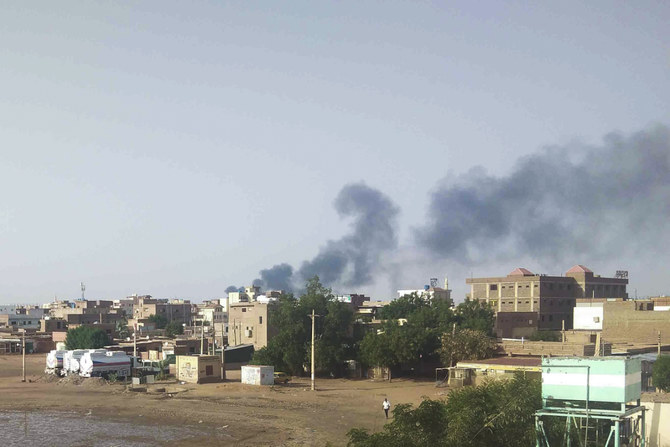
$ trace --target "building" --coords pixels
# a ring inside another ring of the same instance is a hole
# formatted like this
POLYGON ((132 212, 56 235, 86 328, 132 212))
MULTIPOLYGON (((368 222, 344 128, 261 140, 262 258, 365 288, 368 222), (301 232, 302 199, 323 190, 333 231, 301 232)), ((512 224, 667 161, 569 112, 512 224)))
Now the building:
POLYGON ((40 316, 33 316, 22 314, 5 314, 0 316, 0 327, 10 328, 15 329, 31 329, 36 330, 40 329, 40 316))
POLYGON ((251 285, 253 286, 248 286, 236 292, 229 292, 228 294, 229 304, 244 303, 248 303, 256 301, 258 296, 261 295, 261 290, 260 286, 251 285))
POLYGON ((430 284, 426 284, 422 289, 409 289, 397 290, 398 298, 408 295, 416 294, 418 296, 428 300, 437 299, 444 299, 451 300, 451 289, 449 289, 448 280, 446 277, 444 283, 444 288, 438 287, 437 278, 430 278, 430 284))
POLYGON ((268 317, 274 304, 270 303, 250 302, 252 303, 231 303, 229 307, 229 322, 228 343, 232 346, 243 344, 253 344, 256 350, 266 346, 268 342, 278 331, 268 324, 268 317))
MULTIPOLYGON (((537 323, 535 328, 541 330, 561 330, 564 323, 567 330, 573 327, 573 311, 578 299, 595 298, 627 298, 626 287, 629 279, 623 277, 611 278, 601 277, 582 265, 576 265, 566 272, 565 276, 550 276, 542 274, 536 274, 524 268, 517 268, 504 277, 467 278, 465 283, 471 286, 469 298, 485 302, 493 307, 497 315, 503 313, 529 312, 537 314, 537 323)), ((524 327, 529 326, 526 320, 524 327)))
POLYGON ((664 345, 670 344, 670 311, 656 309, 654 300, 627 300, 625 301, 615 301, 603 303, 602 313, 602 338, 613 343, 640 344, 656 345, 659 341, 664 345))
POLYGON ((138 320, 143 320, 148 318, 153 315, 160 315, 165 317, 168 322, 176 322, 182 324, 190 324, 193 319, 190 300, 179 300, 175 299, 170 301, 166 299, 155 299, 148 295, 144 296, 137 296, 133 297, 134 301, 133 312, 133 319, 138 320))
POLYGON ((217 382, 221 380, 221 360, 220 356, 199 355, 176 355, 176 364, 177 380, 192 383, 206 383, 217 382))

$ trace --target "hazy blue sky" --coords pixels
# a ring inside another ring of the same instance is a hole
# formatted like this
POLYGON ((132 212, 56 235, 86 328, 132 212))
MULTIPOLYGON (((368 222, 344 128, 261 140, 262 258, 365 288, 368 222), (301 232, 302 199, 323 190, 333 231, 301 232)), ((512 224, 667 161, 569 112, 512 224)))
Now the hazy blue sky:
MULTIPOLYGON (((397 208, 397 243, 375 256, 372 282, 351 288, 333 283, 337 292, 361 292, 380 299, 392 296, 395 289, 421 287, 432 276, 449 276, 457 297, 463 296, 465 275, 502 276, 519 265, 557 275, 580 262, 607 276, 617 268, 631 269, 631 294, 670 293, 667 269, 670 255, 624 248, 637 245, 635 228, 613 234, 605 243, 624 247, 573 258, 552 256, 544 252, 477 258, 457 251, 445 257, 425 246, 436 236, 416 237, 436 214, 432 197, 455 179, 476 178, 480 165, 491 179, 505 178, 522 187, 524 175, 513 176, 519 159, 554 147, 567 157, 608 147, 602 137, 615 131, 623 138, 661 126, 655 157, 667 150, 667 126, 670 122, 670 1, 452 2, 160 2, 4 2, 0 14, 0 191, 0 303, 77 297, 83 280, 90 298, 118 298, 134 293, 198 299, 223 296, 227 286, 249 284, 263 269, 285 262, 297 269, 328 243, 348 235, 350 220, 340 217, 332 204, 345 185, 362 182, 385 195, 397 208)), ((666 170, 661 169, 652 194, 664 214, 669 208, 666 170)))

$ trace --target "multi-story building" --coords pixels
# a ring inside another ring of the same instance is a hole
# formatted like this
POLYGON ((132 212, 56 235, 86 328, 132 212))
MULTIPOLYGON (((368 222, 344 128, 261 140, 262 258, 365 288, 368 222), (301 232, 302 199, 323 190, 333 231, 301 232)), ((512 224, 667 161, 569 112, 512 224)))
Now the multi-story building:
POLYGON ((243 344, 253 344, 256 350, 266 346, 269 340, 277 333, 276 329, 268 324, 269 313, 274 306, 270 303, 251 302, 253 303, 240 303, 230 304, 229 309, 229 321, 228 344, 232 346, 243 344))
POLYGON ((133 297, 134 301, 133 317, 136 321, 146 319, 153 315, 161 315, 165 317, 168 322, 175 322, 183 324, 190 324, 192 320, 191 305, 190 300, 179 300, 155 299, 148 295, 143 296, 137 296, 133 297))
POLYGON ((227 334, 228 332, 228 299, 226 298, 220 299, 208 300, 197 306, 197 313, 194 318, 198 325, 207 325, 213 327, 216 333, 220 334, 222 330, 227 334))
POLYGON ((0 316, 0 327, 15 329, 31 329, 38 330, 40 327, 40 316, 32 316, 24 314, 5 314, 0 316))
POLYGON ((248 303, 256 301, 258 296, 261 295, 261 290, 260 286, 253 285, 245 287, 243 291, 242 290, 235 292, 229 292, 228 294, 229 304, 242 303, 248 303))
POLYGON ((560 330, 565 323, 565 329, 572 329, 573 309, 577 302, 589 298, 627 298, 626 287, 628 283, 628 278, 608 278, 596 275, 589 269, 581 265, 576 265, 566 272, 565 276, 551 276, 534 273, 524 268, 517 268, 504 277, 467 278, 466 283, 472 288, 468 296, 472 299, 486 302, 494 308, 497 318, 497 331, 499 336, 508 336, 521 326, 531 330, 560 330), (509 313, 527 313, 522 320, 509 313), (507 327, 501 326, 502 321, 506 323, 507 327))

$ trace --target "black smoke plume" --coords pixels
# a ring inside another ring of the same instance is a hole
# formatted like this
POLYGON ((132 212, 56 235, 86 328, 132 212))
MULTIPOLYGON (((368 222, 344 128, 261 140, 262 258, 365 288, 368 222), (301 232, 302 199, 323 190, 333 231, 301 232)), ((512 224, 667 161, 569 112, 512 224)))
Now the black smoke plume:
POLYGON ((397 247, 396 228, 397 208, 390 199, 379 191, 361 183, 345 185, 334 201, 334 206, 340 217, 352 219, 351 232, 340 239, 327 242, 312 260, 304 261, 296 273, 290 265, 283 263, 269 269, 261 270, 260 274, 266 289, 278 289, 289 291, 301 286, 311 277, 318 275, 322 283, 327 286, 336 285, 355 287, 372 282, 373 272, 382 254, 397 247))
POLYGON ((416 229, 415 236, 420 245, 439 258, 464 262, 474 262, 503 257, 513 259, 526 254, 538 259, 559 260, 586 254, 591 258, 620 257, 623 250, 636 249, 640 251, 658 248, 668 234, 667 223, 670 216, 670 128, 659 125, 631 135, 609 134, 599 147, 553 147, 519 160, 510 175, 499 177, 488 175, 480 168, 471 170, 466 176, 444 184, 432 193, 426 226, 416 229))

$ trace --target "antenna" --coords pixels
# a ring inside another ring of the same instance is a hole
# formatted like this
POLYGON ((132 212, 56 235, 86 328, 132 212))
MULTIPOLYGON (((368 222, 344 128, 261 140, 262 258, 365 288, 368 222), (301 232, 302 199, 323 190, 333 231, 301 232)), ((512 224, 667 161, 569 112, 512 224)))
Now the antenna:
POLYGON ((81 300, 84 301, 85 299, 85 293, 86 287, 84 283, 82 282, 80 282, 81 292, 81 300))

